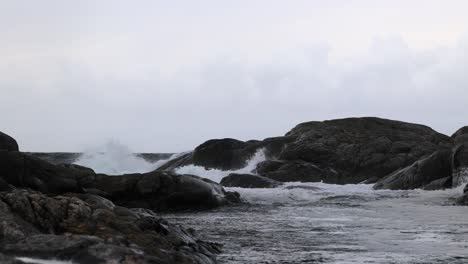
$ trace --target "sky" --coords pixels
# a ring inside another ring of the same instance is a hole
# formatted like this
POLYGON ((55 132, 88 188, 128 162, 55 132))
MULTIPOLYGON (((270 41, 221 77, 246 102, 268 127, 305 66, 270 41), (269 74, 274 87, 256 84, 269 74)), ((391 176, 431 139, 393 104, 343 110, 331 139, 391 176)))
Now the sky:
POLYGON ((24 151, 82 151, 113 140, 126 145, 135 152, 178 152, 192 149, 208 139, 229 137, 245 140, 283 135, 300 122, 359 116, 374 116, 425 124, 448 136, 468 123, 468 1, 462 0, 329 0, 325 1, 311 0, 246 0, 152 1, 85 0, 77 1, 47 0, 37 1, 15 0, 0 0, 0 130, 13 136, 24 151))

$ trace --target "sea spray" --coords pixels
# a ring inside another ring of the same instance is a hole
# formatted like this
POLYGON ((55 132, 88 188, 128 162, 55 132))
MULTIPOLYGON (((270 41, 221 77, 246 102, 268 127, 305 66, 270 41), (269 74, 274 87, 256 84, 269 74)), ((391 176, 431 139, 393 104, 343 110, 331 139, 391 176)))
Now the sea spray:
POLYGON ((153 163, 135 155, 128 147, 114 140, 108 142, 103 146, 85 151, 78 159, 75 164, 91 168, 97 172, 112 175, 116 175, 128 173, 143 173, 153 171, 170 160, 178 156, 178 154, 173 155, 167 159, 157 161, 153 163))
POLYGON ((228 175, 232 173, 252 173, 256 168, 258 163, 266 160, 265 152, 263 148, 257 150, 255 154, 247 161, 247 165, 243 168, 236 170, 229 170, 209 169, 205 169, 203 166, 189 165, 177 168, 175 172, 179 174, 189 174, 196 175, 201 177, 206 178, 219 183, 221 179, 228 175))

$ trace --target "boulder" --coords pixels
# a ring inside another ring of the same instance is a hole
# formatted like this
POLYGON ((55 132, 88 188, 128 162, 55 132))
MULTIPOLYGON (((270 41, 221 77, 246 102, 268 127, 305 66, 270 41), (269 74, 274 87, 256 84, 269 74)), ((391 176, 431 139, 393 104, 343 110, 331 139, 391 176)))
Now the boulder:
POLYGON ((451 137, 454 141, 456 145, 457 144, 461 143, 468 142, 468 126, 465 126, 456 131, 451 137))
POLYGON ((423 188, 426 184, 430 188, 434 188, 434 186, 442 184, 442 186, 446 184, 447 178, 451 178, 452 172, 451 156, 452 154, 450 149, 446 149, 444 150, 438 151, 427 157, 421 159, 409 166, 393 173, 380 180, 374 185, 374 189, 391 189, 393 190, 423 188), (440 179, 443 179, 439 182, 433 182, 440 179))
POLYGON ((242 174, 232 173, 222 179, 220 184, 225 187, 230 187, 253 188, 273 188, 277 187, 281 185, 281 183, 265 177, 257 175, 251 174, 242 174))
POLYGON ((56 259, 70 261, 74 263, 190 263, 210 264, 216 263, 216 256, 220 251, 219 247, 212 243, 201 241, 194 232, 169 223, 149 210, 139 209, 129 209, 116 206, 110 201, 103 198, 87 194, 75 194, 71 193, 57 196, 47 196, 39 192, 28 190, 17 189, 12 191, 0 193, 0 252, 8 256, 23 256, 42 259, 56 259))
POLYGON ((367 117, 369 118, 352 118, 333 120, 321 122, 311 122, 300 124, 285 135, 296 137, 295 141, 286 145, 278 158, 284 160, 301 160, 315 165, 322 168, 331 168, 337 172, 341 183, 358 183, 371 178, 380 179, 389 174, 410 165, 425 155, 429 155, 443 147, 451 147, 452 141, 449 137, 438 133, 426 126, 384 119, 367 117))
POLYGON ((19 151, 19 148, 17 143, 15 139, 8 135, 1 132, 0 133, 0 151, 4 150, 9 151, 19 151))
POLYGON ((92 187, 103 192, 105 197, 120 205, 128 207, 139 207, 148 208, 157 211, 199 210, 208 209, 240 202, 238 195, 227 192, 218 184, 210 180, 191 175, 179 175, 169 172, 154 171, 149 173, 141 174, 133 174, 118 176, 109 176, 101 174, 96 175, 96 180, 92 187))

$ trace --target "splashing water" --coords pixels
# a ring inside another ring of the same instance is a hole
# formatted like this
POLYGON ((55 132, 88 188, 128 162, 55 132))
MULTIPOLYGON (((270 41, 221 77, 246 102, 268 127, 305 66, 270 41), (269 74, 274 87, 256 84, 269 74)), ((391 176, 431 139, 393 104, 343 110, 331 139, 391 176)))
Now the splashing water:
POLYGON ((257 150, 255 154, 247 161, 247 165, 243 168, 236 170, 225 170, 227 171, 216 169, 205 169, 203 166, 189 165, 177 168, 175 172, 179 174, 189 174, 196 175, 201 177, 206 178, 219 183, 224 177, 232 173, 252 173, 256 168, 258 163, 266 160, 265 152, 263 148, 257 150))
POLYGON ((153 163, 135 155, 128 147, 116 141, 109 141, 108 143, 101 147, 89 150, 82 154, 74 164, 80 165, 91 168, 97 172, 111 175, 115 175, 129 173, 143 173, 152 171, 158 168, 170 160, 177 157, 179 154, 174 154, 169 159, 159 160, 153 163))

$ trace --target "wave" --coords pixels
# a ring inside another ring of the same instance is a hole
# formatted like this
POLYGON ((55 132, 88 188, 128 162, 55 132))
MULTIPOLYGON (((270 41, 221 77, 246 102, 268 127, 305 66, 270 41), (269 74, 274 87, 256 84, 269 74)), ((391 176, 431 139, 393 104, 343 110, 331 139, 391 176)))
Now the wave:
POLYGON ((266 160, 265 152, 263 148, 257 150, 255 154, 247 161, 247 165, 243 168, 236 170, 227 170, 211 169, 207 169, 201 166, 192 165, 188 165, 180 167, 175 169, 175 172, 179 174, 189 174, 196 175, 201 177, 206 178, 219 183, 224 177, 232 173, 253 173, 257 166, 257 164, 266 160))
POLYGON ((98 173, 102 173, 112 175, 117 175, 129 173, 143 173, 152 171, 158 168, 170 160, 176 158, 180 154, 174 154, 167 159, 159 160, 155 162, 149 162, 133 153, 128 147, 114 140, 108 142, 104 145, 93 149, 88 150, 81 154, 74 163, 75 164, 91 168, 98 173))

